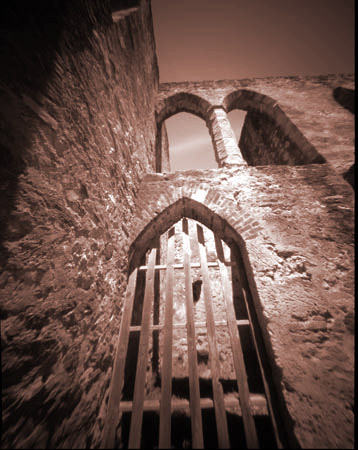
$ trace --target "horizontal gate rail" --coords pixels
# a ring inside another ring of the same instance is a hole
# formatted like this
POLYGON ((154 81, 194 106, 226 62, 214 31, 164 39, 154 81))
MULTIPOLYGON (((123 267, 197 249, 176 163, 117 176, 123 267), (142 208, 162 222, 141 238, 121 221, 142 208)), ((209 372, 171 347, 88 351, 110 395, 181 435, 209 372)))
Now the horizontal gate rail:
MULTIPOLYGON (((159 325, 151 325, 150 328, 151 331, 156 331, 160 330, 165 329, 165 325, 161 324, 157 324, 159 325)), ((186 323, 177 323, 172 325, 174 330, 181 329, 186 329, 186 323)), ((241 320, 236 320, 236 324, 239 326, 249 326, 249 320, 243 319, 241 320)), ((215 321, 214 323, 216 328, 217 327, 227 326, 228 324, 227 320, 222 320, 220 321, 215 321)), ((206 328, 207 324, 206 322, 195 322, 194 325, 195 325, 195 329, 200 328, 206 328)), ((141 326, 137 325, 139 326, 130 326, 130 332, 137 332, 141 331, 141 326)))
MULTIPOLYGON (((269 415, 265 394, 250 394, 250 407, 252 415, 257 416, 267 416, 269 415)), ((190 404, 189 400, 181 398, 173 398, 170 403, 171 407, 170 412, 179 411, 190 411, 190 404)), ((232 396, 224 398, 225 409, 230 410, 235 407, 235 413, 242 417, 242 413, 239 399, 232 396)), ((160 411, 160 400, 145 400, 143 406, 143 411, 160 411)), ((210 409, 214 408, 214 401, 210 398, 200 398, 200 409, 210 409)), ((133 408, 133 402, 129 401, 122 401, 119 408, 121 412, 131 412, 133 408)))
MULTIPOLYGON (((167 265, 165 264, 159 264, 154 266, 155 270, 163 270, 167 269, 167 265)), ((219 267, 219 263, 212 261, 207 262, 208 267, 219 267)), ((173 268, 176 269, 183 269, 184 265, 180 263, 175 263, 177 264, 173 264, 173 268)), ((191 268, 199 268, 201 267, 200 263, 193 262, 190 265, 191 268)), ((223 264, 229 267, 235 264, 230 261, 224 261, 223 264)), ((148 270, 148 266, 146 265, 142 265, 138 267, 138 270, 148 270)))

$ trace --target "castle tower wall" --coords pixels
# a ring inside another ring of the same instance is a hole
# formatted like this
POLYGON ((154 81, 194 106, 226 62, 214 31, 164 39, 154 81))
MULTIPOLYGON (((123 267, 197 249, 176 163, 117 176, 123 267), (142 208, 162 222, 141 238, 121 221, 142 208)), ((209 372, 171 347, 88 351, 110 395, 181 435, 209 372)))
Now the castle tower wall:
POLYGON ((113 23, 109 1, 83 1, 5 2, 0 6, 1 40, 0 122, 1 126, 1 280, 2 442, 2 448, 36 448, 53 447, 83 448, 96 443, 96 425, 103 422, 101 406, 110 379, 113 351, 121 317, 121 296, 126 286, 128 238, 136 193, 143 173, 155 169, 155 132, 154 102, 158 84, 158 74, 149 1, 142 1, 140 7, 119 2, 113 23))

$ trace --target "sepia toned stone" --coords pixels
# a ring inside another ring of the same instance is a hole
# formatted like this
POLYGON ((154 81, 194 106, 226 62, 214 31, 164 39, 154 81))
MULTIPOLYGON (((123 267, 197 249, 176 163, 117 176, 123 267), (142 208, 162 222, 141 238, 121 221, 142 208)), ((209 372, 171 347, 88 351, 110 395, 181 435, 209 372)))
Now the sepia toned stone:
MULTIPOLYGON (((101 448, 129 269, 139 263, 136 254, 144 255, 149 245, 184 216, 200 222, 223 238, 238 241, 248 258, 244 262, 275 386, 284 407, 290 445, 305 448, 353 448, 354 444, 354 200, 354 128, 353 103, 354 75, 346 74, 160 84, 149 1, 113 2, 94 0, 31 3, 31 8, 16 0, 10 8, 1 4, 0 142, 1 146, 0 177, 0 253, 2 396, 2 448, 101 448), (190 112, 206 120, 219 168, 171 173, 165 120, 180 111, 190 112), (238 146, 226 114, 236 108, 248 111, 238 146)), ((177 329, 177 345, 173 350, 174 376, 183 378, 188 360, 186 334, 177 329)), ((232 356, 227 349, 227 333, 218 333, 219 357, 227 377, 233 372, 232 356)), ((198 339, 198 360, 203 378, 210 378, 207 338, 204 332, 198 339)), ((177 277, 174 321, 185 322, 185 312, 179 301, 184 291, 183 280, 177 277)), ((192 280, 196 315, 204 314, 200 273, 192 280)), ((214 304, 221 305, 217 275, 213 270, 214 304)), ((154 399, 159 389, 153 376, 148 382, 147 394, 154 399)), ((208 247, 208 262, 215 261, 213 247, 208 247)))

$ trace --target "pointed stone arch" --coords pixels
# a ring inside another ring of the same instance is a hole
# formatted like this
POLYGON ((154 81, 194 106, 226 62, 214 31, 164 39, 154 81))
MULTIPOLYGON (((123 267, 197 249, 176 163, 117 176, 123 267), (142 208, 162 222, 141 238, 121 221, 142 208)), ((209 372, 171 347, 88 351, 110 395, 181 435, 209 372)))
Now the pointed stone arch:
POLYGON ((197 95, 187 92, 179 92, 161 100, 157 105, 156 110, 156 115, 157 123, 161 123, 170 117, 180 112, 186 112, 191 113, 199 117, 208 122, 210 113, 213 106, 208 101, 197 95))
POLYGON ((128 254, 128 276, 140 264, 147 251, 156 239, 181 219, 185 217, 199 222, 208 228, 228 245, 236 248, 242 263, 252 299, 255 306, 260 315, 259 320, 264 330, 265 339, 270 339, 265 330, 266 321, 261 314, 262 305, 259 296, 250 260, 250 254, 256 253, 257 244, 255 239, 261 231, 261 226, 255 219, 244 215, 239 212, 237 204, 233 198, 225 197, 222 192, 214 188, 208 190, 200 189, 193 189, 189 187, 187 192, 179 198, 174 190, 171 195, 149 196, 137 205, 136 219, 132 227, 132 233, 129 237, 130 244, 128 254))
MULTIPOLYGON (((163 233, 174 224, 183 217, 185 217, 196 220, 200 222, 210 229, 228 243, 234 242, 243 253, 247 255, 246 245, 244 239, 247 237, 252 237, 252 231, 257 231, 259 227, 258 223, 253 219, 251 220, 234 213, 237 211, 237 206, 233 199, 225 198, 225 208, 223 211, 216 202, 221 193, 211 188, 204 196, 202 190, 194 191, 191 196, 184 196, 170 203, 168 198, 153 199, 148 199, 148 203, 140 205, 141 211, 133 228, 135 230, 141 230, 139 233, 133 232, 129 252, 129 271, 137 264, 142 255, 150 245, 155 238, 163 233), (163 209, 158 213, 158 206, 163 209)), ((248 267, 249 267, 248 261, 246 257, 248 267)))
POLYGON ((227 113, 235 109, 241 109, 248 112, 245 121, 240 140, 239 145, 244 157, 250 165, 286 164, 293 165, 299 165, 326 162, 325 158, 320 154, 301 132, 293 122, 289 119, 276 100, 266 95, 251 90, 239 89, 227 95, 224 99, 222 105, 227 113))
MULTIPOLYGON (((215 406, 217 438, 227 440, 223 448, 229 448, 229 433, 231 446, 235 447, 234 438, 242 433, 251 448, 258 448, 261 433, 268 433, 269 439, 274 447, 280 448, 288 442, 279 405, 276 389, 270 376, 270 369, 253 299, 257 294, 253 288, 247 253, 243 239, 230 222, 229 215, 224 219, 201 202, 189 197, 182 197, 159 212, 154 212, 154 217, 148 217, 144 211, 142 223, 147 223, 135 238, 130 247, 130 256, 129 279, 118 347, 113 377, 122 380, 119 384, 122 390, 124 371, 128 360, 125 356, 130 329, 142 332, 137 353, 133 356, 137 361, 136 374, 128 378, 132 384, 135 383, 133 400, 124 400, 121 407, 123 411, 131 411, 134 424, 130 423, 129 442, 139 446, 144 403, 144 397, 138 394, 144 387, 145 360, 143 355, 147 354, 151 327, 150 322, 149 295, 155 303, 154 270, 166 269, 167 273, 174 270, 174 225, 180 221, 182 227, 184 260, 182 266, 175 269, 184 268, 185 276, 186 305, 187 315, 188 351, 192 356, 189 371, 190 382, 195 380, 199 383, 198 373, 190 369, 195 364, 196 340, 195 327, 202 327, 204 322, 194 322, 194 309, 190 318, 189 312, 193 305, 194 298, 188 299, 188 292, 191 291, 192 279, 189 273, 193 266, 190 261, 190 255, 189 230, 183 225, 192 219, 191 229, 197 226, 198 232, 196 244, 202 247, 204 254, 200 251, 200 263, 203 279, 205 304, 213 301, 210 291, 210 277, 208 271, 208 261, 206 253, 204 235, 200 239, 201 224, 211 230, 215 241, 217 263, 211 263, 211 268, 217 264, 222 282, 224 311, 227 315, 227 324, 219 322, 217 317, 206 305, 208 317, 206 322, 207 332, 210 337, 210 362, 213 390, 215 383, 218 391, 214 392, 214 402, 207 406, 206 399, 200 396, 198 383, 195 397, 190 387, 190 404, 192 437, 194 445, 201 441, 209 429, 202 426, 200 408, 215 406), (226 330, 229 348, 233 356, 238 389, 243 427, 241 431, 226 422, 225 413, 221 418, 217 410, 228 407, 228 397, 225 397, 218 377, 220 372, 218 354, 214 351, 217 347, 214 327, 227 326, 226 330), (168 256, 164 265, 159 260, 159 236, 164 236, 168 230, 167 245, 168 256), (130 326, 132 313, 127 313, 126 308, 139 317, 136 311, 141 311, 137 301, 143 302, 141 323, 130 326), (254 419, 254 414, 268 419, 262 426, 254 419), (147 271, 148 275, 138 281, 137 275, 141 271, 147 271), (256 355, 256 370, 251 366, 252 352, 256 355), (229 261, 223 249, 224 244, 231 250, 229 261), (199 410, 192 409, 192 405, 195 400, 199 410), (232 271, 231 281, 225 272, 232 271), (194 430, 198 429, 199 437, 194 437, 194 430), (213 373, 215 364, 217 365, 217 376, 213 373), (196 426, 194 415, 200 419, 196 426), (139 384, 141 388, 137 390, 137 379, 139 384), (138 416, 139 430, 136 425, 138 416), (239 307, 237 301, 243 302, 239 307), (190 335, 192 340, 189 346, 190 335), (172 240, 169 245, 170 235, 172 240)), ((110 391, 108 412, 104 434, 104 443, 112 445, 115 437, 116 419, 119 415, 121 398, 116 381, 112 380, 110 391)), ((170 318, 173 314, 171 305, 164 324, 152 325, 159 330, 163 329, 164 339, 168 336, 166 323, 173 334, 173 324, 170 318)), ((174 277, 169 284, 168 277, 165 288, 166 298, 173 295, 174 277)), ((160 402, 145 404, 147 408, 159 408, 161 401, 170 404, 162 396, 160 402)), ((160 421, 168 415, 160 411, 160 421)), ((164 437, 170 445, 170 432, 164 437)), ((163 367, 159 377, 166 376, 163 367)), ((169 385, 161 377, 161 384, 169 385)), ((178 407, 173 399, 172 408, 178 407)), ((172 377, 170 369, 167 374, 172 377)))
POLYGON ((156 105, 156 120, 157 124, 156 145, 156 172, 169 171, 170 169, 169 156, 169 150, 164 123, 167 119, 178 113, 185 112, 192 114, 204 120, 209 130, 210 136, 213 138, 212 132, 209 120, 209 113, 213 106, 206 100, 194 94, 186 92, 180 92, 163 99, 156 105))

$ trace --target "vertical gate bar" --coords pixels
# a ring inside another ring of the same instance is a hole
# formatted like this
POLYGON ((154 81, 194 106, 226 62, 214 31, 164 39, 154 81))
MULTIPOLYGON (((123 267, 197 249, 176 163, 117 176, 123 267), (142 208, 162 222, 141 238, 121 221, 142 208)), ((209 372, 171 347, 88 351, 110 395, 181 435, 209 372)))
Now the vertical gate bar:
POLYGON ((273 410, 271 403, 270 393, 269 389, 263 368, 257 343, 255 337, 251 316, 247 299, 247 296, 245 288, 242 288, 245 303, 249 320, 250 325, 250 329, 253 340, 258 361, 260 369, 266 397, 268 408, 269 414, 271 418, 272 424, 277 446, 279 448, 283 448, 283 446, 279 436, 278 430, 273 410))
POLYGON ((228 430, 226 413, 225 409, 222 385, 219 380, 220 368, 216 338, 215 329, 213 308, 212 305, 212 295, 211 291, 207 260, 207 256, 203 231, 202 227, 197 224, 197 236, 199 247, 200 260, 203 279, 203 289, 206 312, 208 337, 210 356, 210 364, 212 379, 213 392, 217 430, 218 442, 219 448, 229 448, 230 444, 228 430))
POLYGON ((147 364, 150 327, 151 308, 154 300, 154 283, 155 267, 157 248, 152 248, 150 252, 148 266, 143 304, 141 328, 138 355, 133 402, 133 410, 132 412, 128 448, 139 448, 141 440, 141 433, 143 413, 143 409, 145 386, 146 368, 147 364))
POLYGON ((160 407, 160 419, 159 442, 159 448, 170 448, 171 440, 171 407, 172 385, 172 352, 173 330, 173 299, 174 277, 174 263, 175 241, 175 229, 174 227, 169 230, 168 235, 167 261, 165 303, 164 334, 163 335, 164 345, 163 352, 162 375, 162 383, 160 407))
POLYGON ((231 338, 233 358, 237 379, 239 391, 239 396, 247 445, 248 448, 259 448, 258 439, 254 420, 251 412, 249 398, 249 391, 247 379, 247 375, 242 350, 239 333, 237 328, 235 312, 232 300, 232 294, 230 288, 230 282, 228 276, 227 270, 224 263, 224 254, 221 241, 215 234, 215 240, 217 255, 217 259, 219 266, 221 276, 223 293, 225 301, 229 330, 231 338))
POLYGON ((196 347, 196 341, 194 321, 193 293, 192 290, 192 281, 190 269, 190 242, 188 226, 188 220, 184 217, 182 221, 183 241, 183 247, 185 282, 186 300, 187 326, 187 337, 188 353, 189 375, 190 403, 192 435, 192 448, 203 448, 203 438, 202 421, 200 403, 200 393, 198 373, 196 347))
POLYGON ((119 407, 124 380, 125 364, 127 352, 129 336, 129 330, 134 300, 138 270, 136 267, 129 276, 124 303, 124 307, 119 336, 118 345, 114 362, 109 393, 108 408, 103 433, 102 448, 113 448, 115 443, 115 434, 119 419, 119 407))

